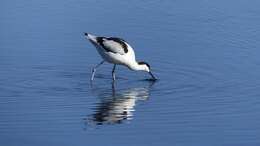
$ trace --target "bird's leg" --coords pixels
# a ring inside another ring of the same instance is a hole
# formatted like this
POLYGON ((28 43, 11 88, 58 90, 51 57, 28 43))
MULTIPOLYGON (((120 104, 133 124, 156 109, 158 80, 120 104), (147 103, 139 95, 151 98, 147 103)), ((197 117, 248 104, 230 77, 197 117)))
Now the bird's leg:
POLYGON ((112 84, 112 94, 114 98, 115 95, 115 81, 113 81, 112 84))
POLYGON ((116 65, 115 63, 112 71, 112 76, 114 82, 115 80, 115 73, 116 65))
POLYGON ((104 60, 102 61, 93 68, 92 71, 91 81, 95 80, 94 79, 95 73, 97 68, 105 62, 104 60))

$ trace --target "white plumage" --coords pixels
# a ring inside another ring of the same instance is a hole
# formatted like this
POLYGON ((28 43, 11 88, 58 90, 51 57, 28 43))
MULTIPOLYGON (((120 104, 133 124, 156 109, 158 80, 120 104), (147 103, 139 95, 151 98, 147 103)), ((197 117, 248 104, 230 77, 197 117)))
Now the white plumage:
POLYGON ((123 65, 128 67, 129 69, 134 70, 139 70, 148 72, 151 76, 153 80, 157 80, 156 79, 151 72, 151 69, 149 64, 145 62, 137 62, 135 58, 135 54, 133 49, 127 42, 122 39, 114 37, 99 37, 86 33, 85 34, 85 35, 90 42, 95 46, 98 52, 104 60, 101 62, 93 68, 91 80, 95 79, 94 78, 95 72, 98 67, 106 61, 107 62, 114 64, 114 65, 112 72, 112 76, 114 81, 115 79, 115 71, 116 65, 123 65))

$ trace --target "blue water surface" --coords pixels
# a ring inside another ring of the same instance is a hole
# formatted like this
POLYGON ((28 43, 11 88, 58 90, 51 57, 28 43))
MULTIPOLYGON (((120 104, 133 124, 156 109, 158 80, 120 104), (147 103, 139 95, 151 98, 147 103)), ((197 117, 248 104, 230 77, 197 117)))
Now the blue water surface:
POLYGON ((101 0, 25 0, 0 0, 0 7, 0 146, 73 146, 123 146, 167 146, 260 146, 260 12, 260 0, 220 0, 216 1, 208 0, 155 0, 151 1, 143 0, 122 1, 116 0, 111 1, 101 0), (135 50, 137 59, 148 62, 159 81, 155 82, 146 81, 149 75, 142 72, 133 72, 122 66, 118 67, 116 72, 118 79, 113 85, 111 78, 112 65, 107 63, 98 69, 94 82, 90 83, 91 68, 102 60, 93 46, 84 38, 84 31, 96 35, 121 37, 131 44, 135 50))

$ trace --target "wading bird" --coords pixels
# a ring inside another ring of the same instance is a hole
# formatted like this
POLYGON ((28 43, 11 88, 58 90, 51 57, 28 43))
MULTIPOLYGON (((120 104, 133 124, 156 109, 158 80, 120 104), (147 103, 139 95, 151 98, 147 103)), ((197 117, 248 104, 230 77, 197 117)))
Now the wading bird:
POLYGON ((123 65, 127 67, 131 70, 138 71, 144 71, 148 72, 151 76, 152 80, 156 80, 155 76, 152 74, 150 65, 148 63, 141 61, 137 62, 135 58, 135 54, 133 48, 124 40, 120 38, 112 37, 100 37, 92 35, 88 33, 85 33, 85 35, 90 42, 95 46, 98 52, 101 56, 104 59, 92 69, 92 73, 91 80, 93 80, 95 75, 96 69, 105 62, 105 61, 109 63, 114 64, 112 72, 112 77, 114 82, 115 78, 115 73, 116 65, 123 65))

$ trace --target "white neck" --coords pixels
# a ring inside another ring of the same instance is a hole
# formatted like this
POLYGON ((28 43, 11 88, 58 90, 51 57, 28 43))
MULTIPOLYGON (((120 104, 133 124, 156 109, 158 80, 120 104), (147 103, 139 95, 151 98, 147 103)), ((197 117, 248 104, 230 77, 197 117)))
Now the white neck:
POLYGON ((134 62, 129 64, 128 63, 128 68, 132 70, 138 71, 139 70, 145 70, 145 66, 144 65, 140 65, 136 62, 134 62))

